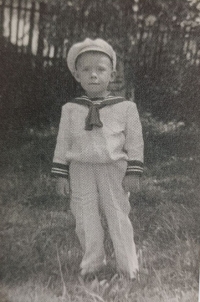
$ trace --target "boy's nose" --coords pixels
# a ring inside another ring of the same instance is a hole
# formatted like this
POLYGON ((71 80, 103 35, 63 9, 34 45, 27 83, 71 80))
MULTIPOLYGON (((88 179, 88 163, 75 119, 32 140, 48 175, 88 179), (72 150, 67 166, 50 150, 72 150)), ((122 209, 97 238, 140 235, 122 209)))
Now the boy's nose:
POLYGON ((92 72, 91 74, 91 78, 96 78, 97 76, 96 72, 92 72))

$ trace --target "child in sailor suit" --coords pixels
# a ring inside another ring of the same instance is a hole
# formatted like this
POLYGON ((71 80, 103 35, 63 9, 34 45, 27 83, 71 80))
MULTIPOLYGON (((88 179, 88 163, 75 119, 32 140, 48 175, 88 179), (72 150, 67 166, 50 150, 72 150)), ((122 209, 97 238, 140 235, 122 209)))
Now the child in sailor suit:
POLYGON ((123 272, 131 278, 135 278, 138 270, 138 263, 132 225, 129 218, 130 206, 128 196, 128 191, 139 192, 139 178, 143 171, 143 141, 141 124, 135 103, 128 101, 121 97, 112 96, 107 90, 109 82, 115 77, 116 57, 114 50, 108 43, 101 39, 92 40, 87 39, 82 42, 73 45, 68 54, 67 60, 68 66, 74 76, 80 83, 85 91, 85 95, 70 101, 63 106, 53 161, 52 174, 57 177, 57 190, 59 194, 65 195, 70 191, 71 199, 70 203, 71 209, 76 221, 76 232, 83 250, 84 254, 81 264, 81 272, 83 276, 89 273, 95 272, 105 264, 104 235, 100 215, 100 209, 105 215, 113 244, 118 270, 123 272))

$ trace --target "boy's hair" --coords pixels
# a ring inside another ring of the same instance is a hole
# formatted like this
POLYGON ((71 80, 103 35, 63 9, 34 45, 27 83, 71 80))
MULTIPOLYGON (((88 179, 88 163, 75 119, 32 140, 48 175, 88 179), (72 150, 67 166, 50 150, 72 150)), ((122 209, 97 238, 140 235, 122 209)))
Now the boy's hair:
POLYGON ((112 47, 112 46, 102 39, 98 39, 92 40, 88 38, 86 38, 83 42, 77 43, 72 46, 69 51, 67 57, 67 61, 68 67, 72 74, 74 74, 76 70, 76 64, 78 56, 86 52, 98 52, 106 54, 111 60, 113 69, 115 72, 116 68, 116 54, 112 47))

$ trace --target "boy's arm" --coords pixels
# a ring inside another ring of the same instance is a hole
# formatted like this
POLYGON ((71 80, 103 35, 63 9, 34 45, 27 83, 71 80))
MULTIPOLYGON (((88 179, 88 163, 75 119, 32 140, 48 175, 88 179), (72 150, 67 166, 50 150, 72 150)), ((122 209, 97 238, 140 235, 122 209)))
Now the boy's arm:
POLYGON ((123 181, 123 186, 126 191, 130 191, 136 193, 139 191, 140 182, 139 179, 143 172, 143 160, 144 144, 143 139, 142 128, 137 108, 135 103, 131 102, 127 111, 126 129, 125 132, 126 139, 124 148, 127 153, 128 157, 128 164, 126 173, 125 177, 123 181))
POLYGON ((57 138, 56 147, 54 153, 53 162, 51 171, 51 175, 56 178, 56 191, 58 195, 63 196, 68 196, 70 188, 69 183, 69 163, 67 162, 66 161, 65 157, 67 145, 69 142, 69 136, 68 132, 69 128, 69 122, 66 105, 65 107, 64 105, 62 108, 61 116, 57 138))
POLYGON ((67 105, 63 106, 61 116, 57 138, 56 147, 54 153, 53 162, 51 171, 51 175, 55 177, 59 177, 68 178, 69 174, 69 163, 66 161, 65 157, 67 146, 68 145, 70 140, 69 137, 69 120, 66 106, 67 105))

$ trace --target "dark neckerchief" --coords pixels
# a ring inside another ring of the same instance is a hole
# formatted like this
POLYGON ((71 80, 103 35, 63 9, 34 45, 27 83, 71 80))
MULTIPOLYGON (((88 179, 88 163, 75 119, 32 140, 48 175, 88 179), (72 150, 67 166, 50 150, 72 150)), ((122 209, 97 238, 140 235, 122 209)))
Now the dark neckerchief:
POLYGON ((122 97, 113 96, 109 96, 105 98, 96 98, 90 99, 86 96, 82 96, 71 100, 70 103, 74 103, 89 107, 89 111, 85 122, 85 130, 87 130, 91 131, 93 128, 93 126, 99 127, 103 127, 103 123, 101 122, 100 117, 99 109, 109 105, 113 105, 123 101, 126 100, 122 97))

